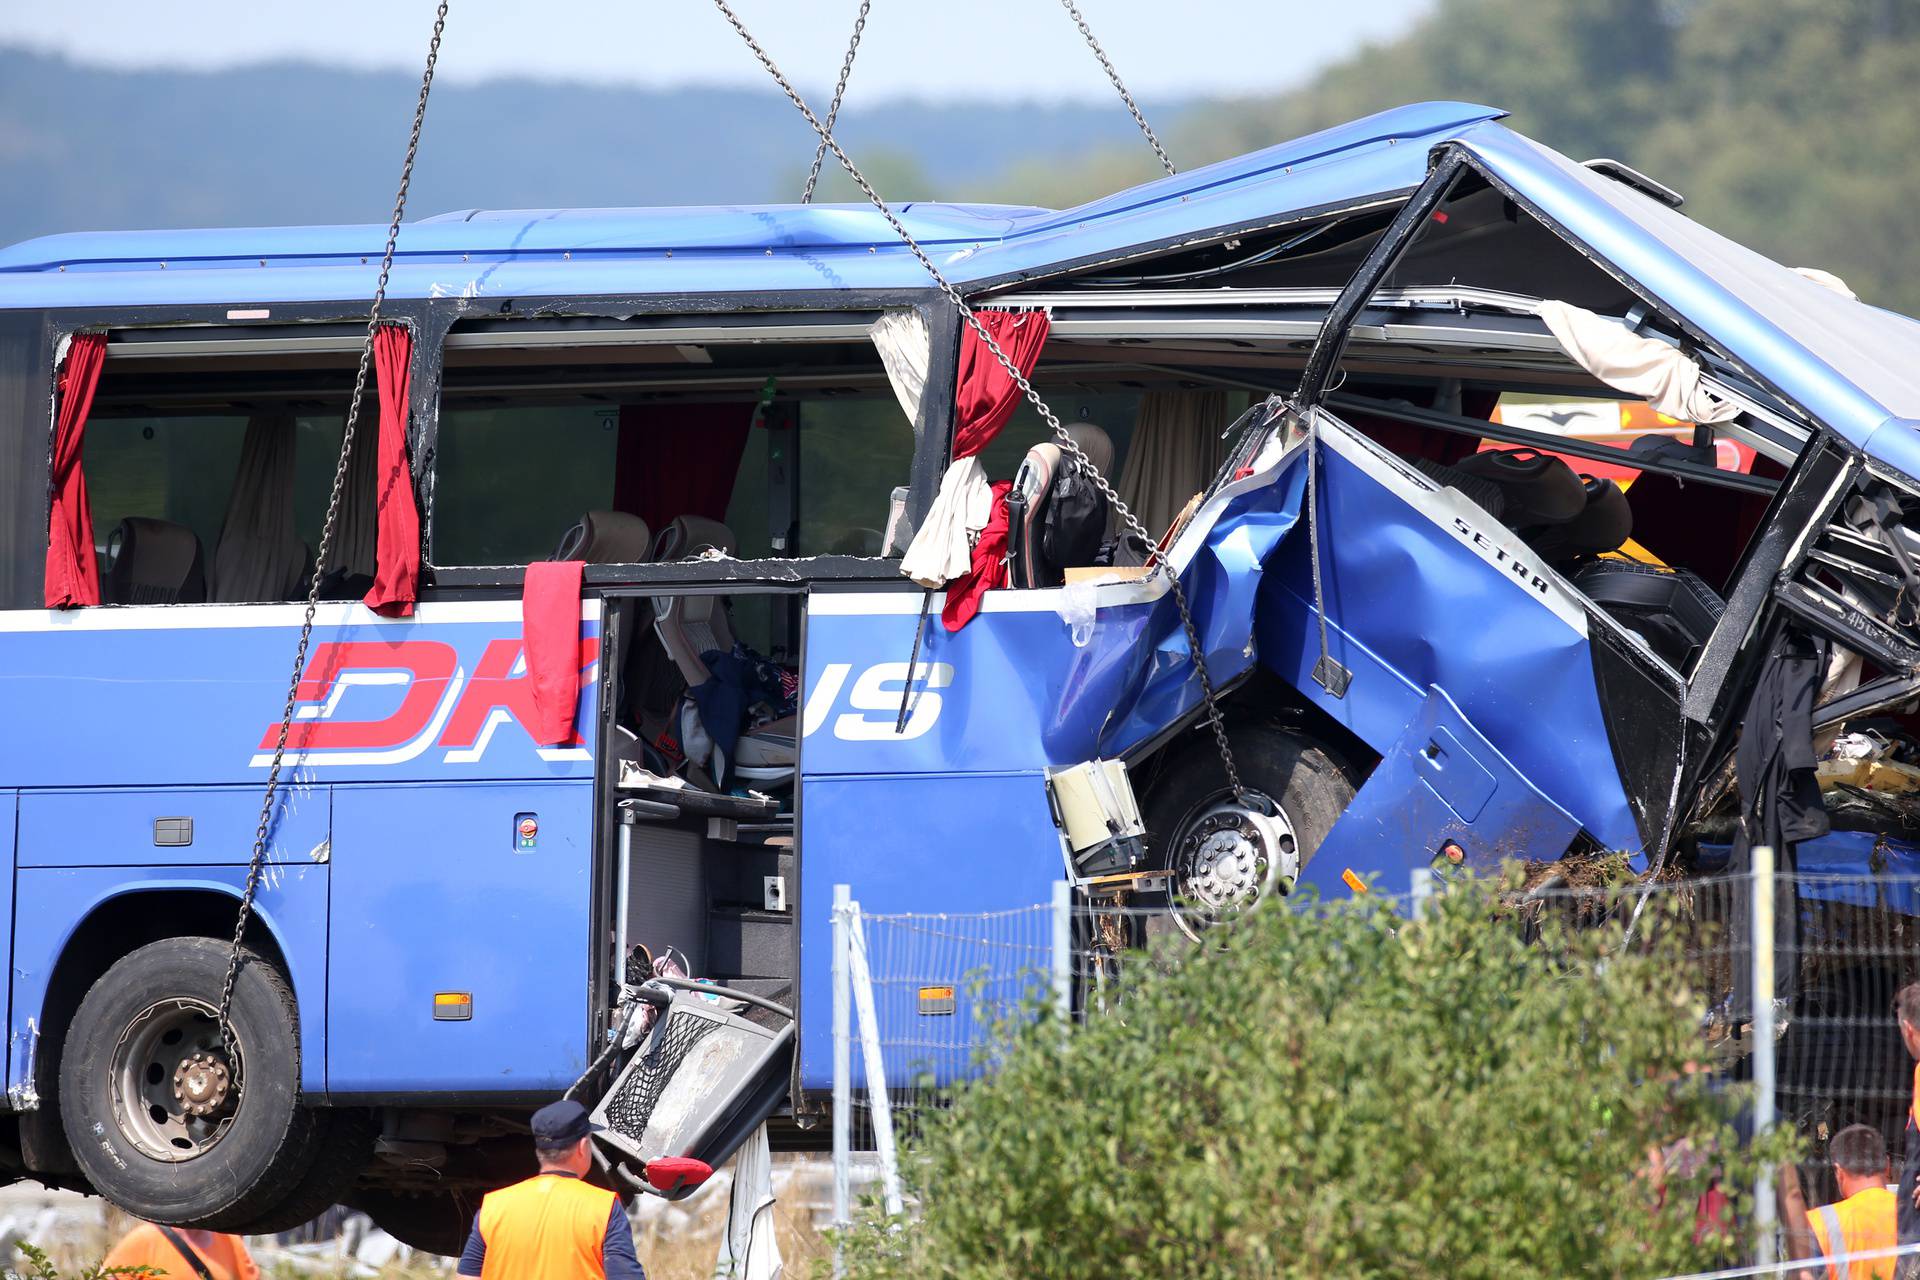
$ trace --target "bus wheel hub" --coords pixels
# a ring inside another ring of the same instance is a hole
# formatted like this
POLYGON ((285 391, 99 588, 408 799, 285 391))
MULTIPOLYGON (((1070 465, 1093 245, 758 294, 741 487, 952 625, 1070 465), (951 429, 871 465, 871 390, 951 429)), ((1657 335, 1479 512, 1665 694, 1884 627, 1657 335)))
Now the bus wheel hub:
POLYGON ((173 1094, 184 1110, 190 1115, 206 1116, 220 1109, 226 1101, 230 1083, 230 1071, 225 1061, 220 1056, 197 1050, 182 1060, 173 1075, 173 1094))

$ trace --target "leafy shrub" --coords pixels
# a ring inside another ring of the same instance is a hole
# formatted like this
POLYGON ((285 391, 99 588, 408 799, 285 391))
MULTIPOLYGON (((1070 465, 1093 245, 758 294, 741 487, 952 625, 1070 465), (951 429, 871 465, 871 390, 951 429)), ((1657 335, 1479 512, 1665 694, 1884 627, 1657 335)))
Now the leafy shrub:
POLYGON ((46 1252, 33 1244, 23 1241, 17 1243, 17 1248, 27 1261, 26 1271, 20 1272, 10 1267, 3 1273, 8 1277, 21 1277, 25 1280, 115 1280, 122 1277, 159 1277, 165 1273, 148 1266, 122 1266, 108 1267, 96 1265, 82 1269, 70 1277, 63 1276, 46 1252))
POLYGON ((922 1206, 917 1220, 887 1224, 871 1209, 845 1241, 853 1277, 1000 1278, 1301 1276, 1492 1277, 1672 1274, 1737 1254, 1758 1153, 1741 1151, 1731 1126, 1742 1099, 1696 1070, 1702 1011, 1673 947, 1638 941, 1627 955, 1617 927, 1519 929, 1490 887, 1460 887, 1434 901, 1422 922, 1408 923, 1374 899, 1267 910, 1235 926, 1225 944, 1155 974, 1146 962, 1115 1011, 1068 1030, 1040 1015, 1017 1029, 999 1069, 927 1125, 910 1149, 904 1172, 922 1206), (1717 1171, 1734 1206, 1733 1226, 1696 1244, 1696 1203, 1717 1171), (1664 1160, 1665 1180, 1652 1174, 1654 1151, 1703 1157, 1664 1160))

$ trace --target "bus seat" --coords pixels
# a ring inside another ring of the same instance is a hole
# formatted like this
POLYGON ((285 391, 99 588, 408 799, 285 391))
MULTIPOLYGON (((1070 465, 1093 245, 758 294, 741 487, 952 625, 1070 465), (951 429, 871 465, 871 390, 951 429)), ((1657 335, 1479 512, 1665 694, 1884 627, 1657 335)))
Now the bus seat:
POLYGON ((737 543, 730 529, 720 521, 701 516, 683 515, 670 522, 655 541, 651 558, 657 562, 685 560, 713 553, 728 557, 735 555, 737 543))
POLYGON ((651 541, 651 531, 644 519, 630 513, 606 510, 585 512, 580 520, 563 536, 552 557, 556 561, 578 560, 593 564, 626 564, 647 562, 651 541))
MULTIPOLYGON (((655 631, 662 645, 691 690, 713 678, 701 655, 712 651, 731 652, 735 641, 722 594, 684 594, 653 598, 655 631)), ((716 770, 756 783, 778 783, 791 779, 797 758, 797 744, 792 716, 741 731, 730 766, 716 770)), ((656 540, 653 558, 657 561, 682 560, 713 552, 731 556, 737 544, 731 531, 719 521, 697 516, 681 516, 672 521, 656 540)))
MULTIPOLYGON (((1105 537, 1109 514, 1109 501, 1059 445, 1049 442, 1032 447, 1023 462, 1008 497, 1010 586, 1017 587, 1060 586, 1066 568, 1094 564, 1105 537)), ((1100 473, 1110 471, 1113 451, 1110 438, 1102 428, 1089 423, 1073 423, 1066 431, 1100 473)))
POLYGON ((113 604, 152 604, 197 603, 206 601, 205 571, 201 542, 190 528, 170 521, 146 517, 125 517, 110 534, 107 545, 107 568, 103 585, 103 602, 113 604))

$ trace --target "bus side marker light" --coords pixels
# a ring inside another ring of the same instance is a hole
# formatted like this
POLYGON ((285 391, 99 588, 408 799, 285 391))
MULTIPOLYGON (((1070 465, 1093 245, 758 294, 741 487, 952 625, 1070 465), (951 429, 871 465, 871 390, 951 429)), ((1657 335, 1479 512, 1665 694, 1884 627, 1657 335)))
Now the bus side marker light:
POLYGON ((923 986, 918 990, 918 1013, 922 1016, 950 1016, 956 1013, 955 987, 950 986, 923 986))
POLYGON ((472 1019, 472 998, 470 992, 439 992, 434 995, 434 1006, 433 1019, 441 1021, 466 1021, 472 1019))

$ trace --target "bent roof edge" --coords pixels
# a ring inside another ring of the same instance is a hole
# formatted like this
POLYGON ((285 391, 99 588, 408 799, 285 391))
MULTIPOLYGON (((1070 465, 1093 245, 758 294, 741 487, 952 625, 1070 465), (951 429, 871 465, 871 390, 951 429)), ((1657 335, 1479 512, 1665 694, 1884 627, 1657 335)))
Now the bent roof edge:
MULTIPOLYGON (((993 249, 1021 239, 1045 240, 1054 254, 1073 254, 1073 240, 1085 233, 1089 251, 1120 236, 1203 230, 1236 206, 1273 203, 1272 183, 1304 166, 1320 169, 1313 194, 1362 196, 1411 184, 1424 164, 1425 146, 1407 146, 1384 168, 1377 161, 1400 143, 1433 138, 1505 114, 1492 108, 1459 102, 1428 102, 1396 108, 1181 174, 1158 179, 1060 212, 1030 207, 903 201, 897 211, 916 239, 959 251, 993 249)), ((487 261, 568 252, 603 255, 667 250, 769 250, 775 254, 854 249, 898 251, 903 247, 876 211, 864 205, 776 205, 587 210, 467 210, 421 218, 402 227, 399 249, 402 258, 456 254, 487 261)), ((0 279, 80 268, 81 276, 156 268, 163 261, 176 271, 260 261, 348 266, 382 252, 384 225, 323 226, 60 233, 0 248, 0 279)), ((1288 190, 1287 208, 1325 201, 1297 201, 1288 190)), ((981 271, 959 270, 961 278, 981 278, 981 271)))

